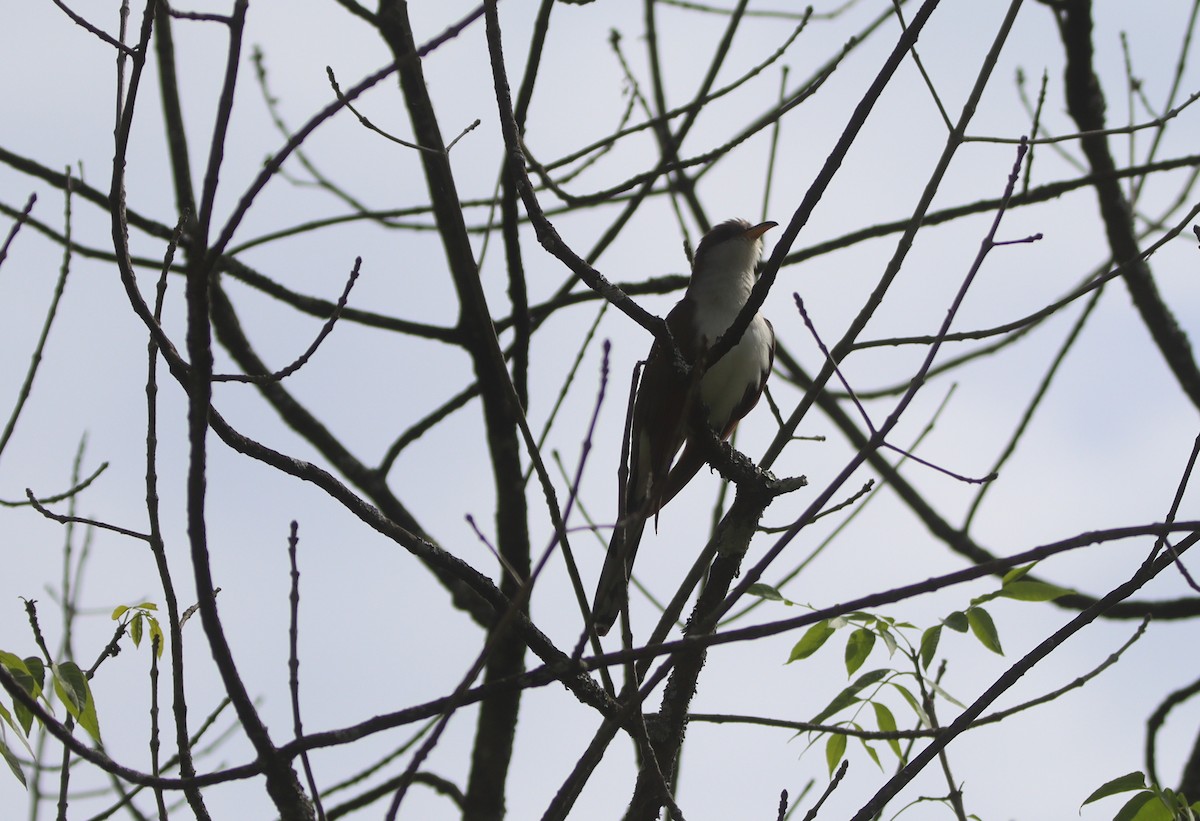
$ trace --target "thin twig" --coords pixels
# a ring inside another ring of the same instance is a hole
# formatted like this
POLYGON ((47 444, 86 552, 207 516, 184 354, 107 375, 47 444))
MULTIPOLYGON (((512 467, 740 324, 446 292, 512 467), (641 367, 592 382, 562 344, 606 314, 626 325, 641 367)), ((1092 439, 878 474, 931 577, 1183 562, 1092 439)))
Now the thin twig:
MULTIPOLYGON (((43 505, 56 503, 75 496, 92 484, 109 466, 109 462, 104 462, 98 467, 86 478, 64 491, 50 496, 39 497, 37 501, 43 505)), ((15 501, 7 500, 0 500, 0 507, 21 507, 31 504, 28 500, 15 501)))
POLYGON ((360 273, 361 257, 357 257, 343 291, 332 312, 307 350, 290 364, 272 374, 213 374, 212 382, 229 382, 260 383, 270 381, 281 381, 296 372, 309 361, 323 341, 332 331, 344 309, 350 293, 360 273))
POLYGON ((92 24, 69 8, 62 0, 52 0, 56 6, 66 14, 72 21, 104 42, 124 54, 130 55, 134 52, 131 48, 92 24))
MULTIPOLYGON (((0 247, 0 264, 1 266, 7 257, 10 247, 16 235, 24 224, 29 220, 30 214, 37 198, 36 193, 32 193, 27 200, 25 205, 16 217, 16 220, 9 230, 4 242, 0 247)), ((70 185, 70 178, 68 175, 65 179, 64 190, 70 185)))
MULTIPOLYGON (((298 536, 298 522, 293 520, 290 525, 290 530, 287 545, 290 573, 289 612, 289 654, 288 663, 293 729, 296 738, 303 738, 303 725, 300 707, 299 689, 300 685, 299 666, 298 634, 299 606, 300 601, 299 588, 300 575, 297 558, 298 536)), ((324 821, 325 815, 321 800, 321 795, 316 783, 308 753, 304 751, 300 757, 318 821, 324 821)))
POLYGON ((804 821, 813 821, 816 817, 821 807, 826 800, 840 784, 848 769, 849 760, 847 759, 842 761, 834 777, 822 795, 806 815, 804 821))
MULTIPOLYGON (((1200 454, 1200 435, 1198 435, 1194 443, 1182 476, 1177 486, 1176 493, 1165 520, 1169 523, 1174 521, 1187 486, 1196 465, 1197 459, 1200 454)), ((1200 593, 1200 587, 1185 566, 1169 540, 1164 536, 1156 546, 1156 550, 1163 545, 1170 552, 1181 574, 1190 587, 1200 593)))
POLYGON ((1134 133, 1144 130, 1161 128, 1188 108, 1200 98, 1200 92, 1195 92, 1182 103, 1161 116, 1142 122, 1122 127, 1088 129, 1059 136, 1051 136, 1034 139, 1030 138, 990 136, 965 136, 963 142, 978 142, 998 144, 1020 144, 1023 139, 1027 139, 1030 145, 1070 142, 1134 133))
POLYGON ((150 541, 151 537, 149 535, 111 524, 88 518, 69 515, 56 514, 41 505, 31 490, 27 488, 26 493, 28 502, 31 506, 45 517, 63 524, 80 524, 110 531, 144 541, 150 541))
POLYGON ((353 113, 363 126, 393 142, 411 149, 436 153, 440 153, 437 149, 416 144, 390 134, 372 123, 367 117, 357 110, 344 94, 338 84, 332 67, 326 66, 327 78, 339 102, 352 113, 353 113))

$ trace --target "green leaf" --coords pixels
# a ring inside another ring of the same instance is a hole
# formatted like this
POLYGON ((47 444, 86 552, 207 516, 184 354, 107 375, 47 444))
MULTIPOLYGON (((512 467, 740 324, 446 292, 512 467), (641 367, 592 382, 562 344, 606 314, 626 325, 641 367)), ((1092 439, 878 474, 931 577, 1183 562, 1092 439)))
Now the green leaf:
POLYGON ((788 659, 788 663, 806 658, 816 652, 835 631, 829 624, 828 620, 824 620, 811 626, 793 648, 788 659))
POLYGON ((1114 821, 1173 821, 1173 814, 1166 806, 1160 798, 1151 791, 1147 790, 1138 793, 1128 800, 1118 813, 1114 817, 1114 821))
POLYGON ((942 625, 936 625, 925 630, 922 636, 920 644, 920 661, 923 667, 927 670, 935 655, 940 639, 942 625))
POLYGON ((874 645, 876 637, 874 633, 864 628, 857 628, 850 636, 845 647, 845 663, 848 676, 853 675, 867 659, 874 645))
POLYGON ((23 666, 19 669, 9 669, 9 673, 25 692, 36 698, 40 692, 40 688, 27 669, 23 666))
POLYGON ((898 647, 895 637, 892 634, 886 627, 881 627, 878 632, 879 636, 883 641, 888 650, 889 657, 895 654, 898 647))
POLYGON ((1152 783, 1151 787, 1168 813, 1171 819, 1192 819, 1189 808, 1186 803, 1186 797, 1181 793, 1176 792, 1168 788, 1162 788, 1152 783))
POLYGON ((101 740, 98 718, 95 702, 90 689, 90 685, 88 685, 88 693, 86 706, 79 720, 80 725, 90 734, 95 741, 99 743, 101 740))
POLYGON ((979 641, 988 649, 1003 656, 1003 652, 995 625, 987 611, 979 607, 969 608, 966 614, 971 630, 979 641))
POLYGON ((900 693, 917 715, 922 727, 932 727, 931 723, 927 714, 919 702, 908 689, 894 681, 890 682, 900 693))
POLYGON ((1001 596, 1021 601, 1036 602, 1052 601, 1075 591, 1044 582, 1032 580, 1022 580, 1013 582, 1005 585, 1000 592, 1001 596))
POLYGON ((24 661, 12 654, 0 651, 0 666, 4 667, 22 687, 27 693, 36 698, 40 693, 41 687, 40 682, 42 671, 40 660, 33 658, 24 661), (36 662, 36 669, 31 671, 28 661, 36 662))
POLYGON ((77 714, 86 706, 87 698, 86 678, 78 666, 73 662, 68 661, 60 664, 52 664, 51 669, 55 685, 55 690, 59 697, 72 715, 78 718, 77 714))
POLYGON ((857 694, 866 688, 878 682, 891 672, 886 669, 877 669, 861 676, 853 683, 841 691, 816 717, 812 719, 812 723, 821 723, 826 719, 848 706, 859 701, 857 694))
MULTIPOLYGON (((36 757, 34 752, 27 739, 28 731, 22 732, 14 721, 12 715, 2 703, 0 703, 0 718, 6 724, 14 729, 17 737, 28 753, 31 760, 36 757)), ((6 736, 0 727, 0 742, 6 736)), ((13 706, 20 706, 18 703, 13 706)))
MULTIPOLYGON (((36 698, 40 695, 41 689, 40 681, 43 675, 43 671, 40 660, 34 658, 23 660, 11 653, 0 651, 0 666, 4 667, 25 692, 36 698), (26 662, 31 661, 36 662, 36 667, 32 671, 26 662)), ((17 720, 27 736, 32 726, 33 713, 20 702, 14 699, 14 709, 16 713, 17 720)))
POLYGON ((135 606, 139 609, 149 611, 157 611, 157 606, 154 602, 145 601, 135 606))
POLYGON ((1005 586, 1020 579, 1031 571, 1037 562, 1011 569, 1002 577, 1002 585, 1005 586))
POLYGON ((830 775, 831 777, 844 756, 847 744, 847 736, 841 733, 834 733, 829 736, 826 744, 825 753, 830 775))
POLYGON ((957 632, 964 633, 968 630, 969 624, 966 614, 960 611, 956 611, 949 614, 943 621, 944 625, 957 632))
POLYGON ((980 596, 972 598, 969 603, 968 611, 974 607, 984 604, 997 598, 1003 593, 999 589, 980 596))
MULTIPOLYGON (((22 661, 18 660, 20 667, 12 667, 7 664, 4 665, 23 690, 35 699, 40 697, 42 693, 42 683, 44 679, 44 667, 40 659, 36 657, 30 657, 22 661)), ((30 732, 33 724, 34 716, 31 710, 22 703, 14 699, 14 709, 17 720, 26 735, 30 732)))
POLYGON ((100 734, 95 706, 86 676, 74 662, 69 661, 51 666, 55 684, 55 689, 67 710, 84 729, 96 740, 100 741, 100 734))
POLYGON ((37 657, 31 656, 24 659, 25 668, 36 684, 36 691, 31 691, 31 695, 36 698, 40 696, 45 684, 45 667, 41 659, 37 657))
POLYGON ((947 701, 956 706, 965 709, 965 705, 956 699, 937 682, 931 678, 926 677, 925 682, 927 686, 947 701))
POLYGON ((161 658, 163 654, 165 643, 165 636, 157 619, 150 617, 148 619, 150 626, 152 646, 156 647, 157 653, 157 657, 161 658))
MULTIPOLYGON (((893 732, 897 731, 897 725, 894 716, 890 710, 885 704, 878 702, 871 702, 875 713, 878 729, 883 732, 893 732)), ((898 739, 887 739, 888 744, 897 758, 902 758, 902 753, 898 739)))
POLYGON ((138 614, 134 616, 129 625, 131 637, 136 647, 140 647, 143 631, 143 614, 139 612, 138 614))
POLYGON ((750 594, 771 601, 783 602, 785 599, 777 589, 769 585, 762 583, 755 583, 750 586, 747 591, 750 594))
POLYGON ((881 762, 877 753, 871 745, 866 740, 860 738, 859 740, 866 751, 882 772, 883 768, 881 762))
POLYGON ((111 617, 112 620, 119 620, 125 613, 131 609, 131 608, 125 605, 119 605, 113 610, 111 617))
POLYGON ((23 786, 27 788, 26 780, 18 759, 13 754, 4 742, 0 739, 0 757, 3 757, 13 773, 23 786))
POLYGON ((1137 772, 1133 772, 1108 781, 1098 787, 1079 807, 1081 809, 1099 799, 1117 795, 1118 792, 1127 792, 1131 790, 1146 790, 1146 778, 1144 774, 1137 772))

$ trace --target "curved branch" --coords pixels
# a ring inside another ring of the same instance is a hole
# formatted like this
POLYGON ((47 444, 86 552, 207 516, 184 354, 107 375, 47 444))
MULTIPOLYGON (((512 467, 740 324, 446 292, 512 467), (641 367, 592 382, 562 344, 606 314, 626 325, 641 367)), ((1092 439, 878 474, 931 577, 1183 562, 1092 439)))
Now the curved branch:
POLYGON ((1138 313, 1181 388, 1195 406, 1200 407, 1200 370, 1188 339, 1159 292, 1150 268, 1139 253, 1134 222, 1129 205, 1114 178, 1116 164, 1109 150, 1105 132, 1105 102, 1102 89, 1093 67, 1092 24, 1091 0, 1074 0, 1063 5, 1057 19, 1066 55, 1065 86, 1068 112, 1084 134, 1079 142, 1093 172, 1103 175, 1094 185, 1113 259, 1125 265, 1124 279, 1138 313))

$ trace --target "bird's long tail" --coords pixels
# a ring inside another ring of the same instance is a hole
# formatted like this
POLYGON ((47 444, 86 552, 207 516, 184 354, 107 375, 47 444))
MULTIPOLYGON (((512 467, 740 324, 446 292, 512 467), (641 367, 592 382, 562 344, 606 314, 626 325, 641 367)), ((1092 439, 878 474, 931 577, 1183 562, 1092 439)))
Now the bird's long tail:
POLYGON ((604 636, 610 631, 627 599, 629 575, 645 524, 645 516, 634 512, 615 527, 611 539, 594 598, 593 614, 597 635, 604 636))

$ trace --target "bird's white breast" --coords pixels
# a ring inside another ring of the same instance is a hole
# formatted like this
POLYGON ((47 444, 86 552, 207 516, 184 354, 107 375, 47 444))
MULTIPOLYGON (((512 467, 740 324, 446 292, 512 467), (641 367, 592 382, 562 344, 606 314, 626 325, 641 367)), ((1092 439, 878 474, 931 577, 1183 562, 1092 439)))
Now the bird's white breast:
MULTIPOLYGON (((755 266, 761 253, 761 242, 732 239, 709 249, 701 265, 693 273, 688 292, 694 303, 692 315, 696 337, 704 349, 711 349, 734 321, 749 297, 753 287, 755 266)), ((709 410, 709 424, 721 433, 751 387, 756 387, 764 380, 773 341, 770 326, 760 314, 756 314, 736 346, 710 368, 701 382, 701 398, 709 410)))
MULTIPOLYGON (((761 315, 756 315, 737 344, 706 372, 701 383, 701 398, 709 410, 709 424, 719 432, 724 429, 731 419, 734 409, 742 402, 747 390, 758 385, 763 379, 769 360, 772 334, 766 321, 761 315)), ((710 336, 709 348, 716 341, 714 336, 710 336)))

